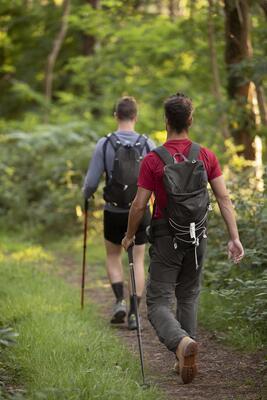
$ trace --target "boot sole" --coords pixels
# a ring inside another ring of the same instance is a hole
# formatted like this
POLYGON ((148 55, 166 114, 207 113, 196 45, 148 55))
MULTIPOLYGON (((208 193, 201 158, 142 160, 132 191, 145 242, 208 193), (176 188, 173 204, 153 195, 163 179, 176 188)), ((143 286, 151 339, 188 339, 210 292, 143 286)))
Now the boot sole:
POLYGON ((132 331, 133 330, 137 330, 137 325, 135 324, 136 325, 132 325, 128 324, 128 329, 132 331))
POLYGON ((186 384, 190 383, 195 377, 197 373, 196 357, 197 357, 198 350, 198 346, 196 342, 193 342, 188 344, 184 350, 183 359, 184 357, 183 364, 183 365, 180 372, 183 383, 186 384))
POLYGON ((118 311, 112 318, 110 322, 113 324, 117 324, 124 323, 125 318, 126 314, 126 312, 124 311, 118 311))

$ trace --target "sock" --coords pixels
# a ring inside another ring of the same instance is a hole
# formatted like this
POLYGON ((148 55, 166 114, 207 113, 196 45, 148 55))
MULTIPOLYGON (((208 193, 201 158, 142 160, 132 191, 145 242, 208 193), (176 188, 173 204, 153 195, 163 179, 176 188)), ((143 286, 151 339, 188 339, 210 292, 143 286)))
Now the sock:
MULTIPOLYGON (((130 303, 128 315, 134 314, 135 312, 134 297, 131 295, 129 299, 130 301, 130 303)), ((139 308, 140 300, 141 302, 141 297, 138 297, 137 295, 137 304, 139 308)))
POLYGON ((123 300, 124 296, 123 286, 123 282, 116 282, 111 285, 115 296, 117 301, 119 301, 123 300))

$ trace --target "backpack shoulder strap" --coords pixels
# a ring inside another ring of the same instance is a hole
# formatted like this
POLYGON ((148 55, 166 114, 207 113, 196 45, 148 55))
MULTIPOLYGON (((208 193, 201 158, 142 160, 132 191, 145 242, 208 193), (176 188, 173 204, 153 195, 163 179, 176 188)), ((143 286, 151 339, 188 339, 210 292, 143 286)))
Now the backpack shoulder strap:
POLYGON ((164 146, 160 146, 156 148, 151 151, 155 152, 164 163, 165 165, 168 164, 173 164, 174 162, 173 158, 166 148, 164 146))
POLYGON ((191 162, 195 160, 195 162, 198 158, 200 150, 200 145, 196 143, 192 142, 187 159, 191 162))
POLYGON ((151 150, 148 143, 148 138, 145 142, 146 153, 147 152, 148 154, 151 150))
POLYGON ((141 134, 139 134, 134 144, 134 146, 141 144, 141 140, 143 135, 141 134))
POLYGON ((107 144, 110 143, 114 150, 116 153, 116 151, 121 144, 118 138, 115 133, 109 133, 106 137, 106 139, 103 145, 103 154, 104 170, 106 174, 106 176, 108 175, 107 171, 106 154, 107 148, 107 144))
POLYGON ((112 133, 108 135, 107 136, 108 141, 109 141, 113 148, 115 152, 116 152, 119 147, 121 146, 121 142, 116 134, 116 133, 112 132, 114 133, 112 133))
POLYGON ((107 145, 109 141, 109 136, 112 134, 108 134, 106 137, 106 139, 103 145, 103 156, 104 170, 106 174, 107 177, 107 172, 106 157, 106 153, 107 145))
POLYGON ((146 147, 146 151, 147 153, 151 151, 150 150, 147 142, 148 140, 147 136, 143 134, 140 134, 135 143, 134 146, 138 147, 138 149, 141 156, 145 147, 146 147))

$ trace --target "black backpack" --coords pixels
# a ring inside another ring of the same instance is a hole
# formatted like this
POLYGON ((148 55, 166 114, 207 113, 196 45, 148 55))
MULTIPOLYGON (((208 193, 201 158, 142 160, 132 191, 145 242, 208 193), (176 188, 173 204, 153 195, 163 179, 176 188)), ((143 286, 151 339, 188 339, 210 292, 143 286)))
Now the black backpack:
POLYGON ((167 206, 164 212, 169 226, 169 230, 173 237, 175 250, 179 242, 188 245, 194 245, 195 249, 199 244, 199 239, 202 237, 206 238, 206 229, 208 212, 210 208, 209 194, 207 189, 208 177, 203 162, 197 159, 200 151, 200 147, 197 143, 192 143, 187 159, 182 153, 175 153, 173 157, 163 145, 153 150, 165 164, 163 176, 163 182, 167 195, 167 206), (175 155, 178 155, 184 159, 180 162, 176 161, 175 155))
POLYGON ((149 153, 150 149, 147 143, 148 138, 144 135, 139 135, 136 141, 133 145, 129 144, 123 145, 116 134, 114 133, 108 135, 103 148, 104 154, 104 164, 106 175, 106 185, 104 189, 104 199, 105 201, 121 208, 129 209, 137 191, 137 181, 139 173, 141 161, 143 157, 142 154, 145 147, 149 153), (106 148, 108 143, 110 143, 114 149, 115 155, 111 176, 109 178, 106 166, 106 148))

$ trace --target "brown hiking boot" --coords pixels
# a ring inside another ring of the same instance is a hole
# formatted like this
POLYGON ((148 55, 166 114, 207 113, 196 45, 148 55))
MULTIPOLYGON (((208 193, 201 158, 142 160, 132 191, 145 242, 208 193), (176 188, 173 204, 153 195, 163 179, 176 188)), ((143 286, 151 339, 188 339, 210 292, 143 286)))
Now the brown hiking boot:
POLYGON ((198 344, 194 340, 187 336, 184 336, 180 342, 176 351, 176 355, 179 361, 179 369, 182 380, 184 384, 190 383, 195 377, 197 373, 197 368, 196 361, 198 350, 198 344))

